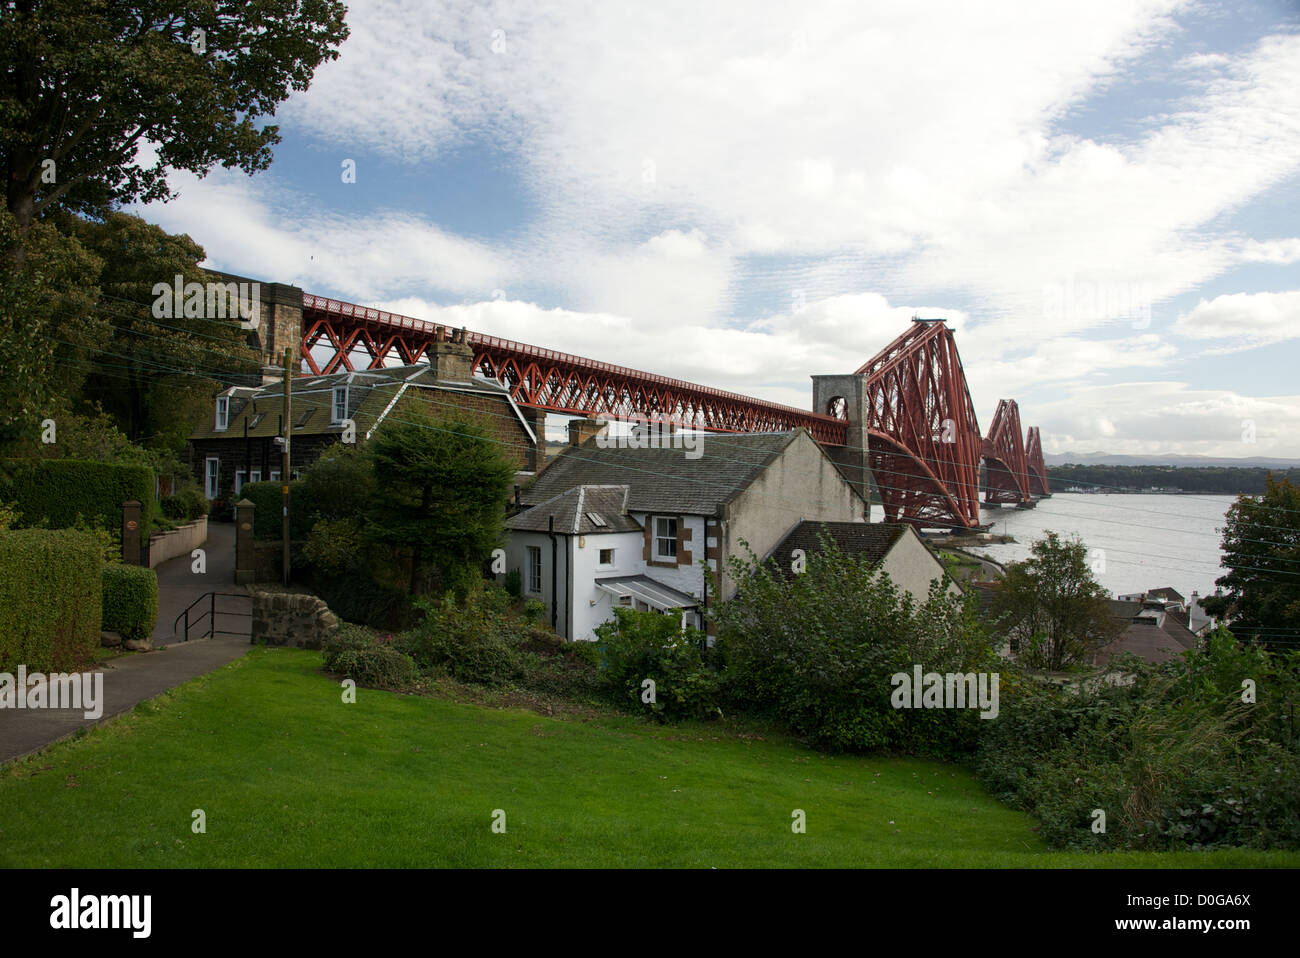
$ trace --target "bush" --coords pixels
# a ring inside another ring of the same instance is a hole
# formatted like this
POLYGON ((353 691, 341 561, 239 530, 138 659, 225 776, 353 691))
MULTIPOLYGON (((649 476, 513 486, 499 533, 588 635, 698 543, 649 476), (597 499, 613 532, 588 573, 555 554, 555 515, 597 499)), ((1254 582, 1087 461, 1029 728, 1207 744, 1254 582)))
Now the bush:
POLYGON ((0 501, 14 502, 27 526, 45 525, 56 529, 73 527, 79 516, 92 525, 99 524, 108 529, 120 529, 122 521, 122 502, 133 499, 142 502, 142 532, 146 537, 153 528, 157 507, 154 497, 154 474, 147 466, 61 459, 57 460, 9 461, 0 470, 0 501))
POLYGON ((521 571, 518 567, 508 570, 504 577, 503 586, 509 595, 516 598, 520 597, 522 593, 522 576, 521 571))
MULTIPOLYGON (((254 538, 261 540, 279 539, 282 534, 282 483, 277 480, 244 484, 238 499, 247 499, 254 503, 254 538)), ((291 539, 295 541, 306 540, 312 526, 309 503, 300 495, 303 488, 302 480, 291 480, 289 484, 290 490, 290 527, 291 539)), ((217 513, 217 503, 213 502, 213 513, 217 513)))
POLYGON ((616 701, 638 710, 648 709, 659 718, 703 718, 719 714, 719 677, 715 667, 716 653, 706 648, 704 632, 689 628, 683 632, 677 615, 615 608, 615 621, 604 623, 595 630, 603 657, 602 680, 616 701), (648 689, 642 684, 648 679, 654 682, 654 702, 643 701, 648 689))
POLYGON ((361 686, 393 690, 408 689, 417 683, 419 674, 414 661, 385 641, 378 640, 358 627, 344 623, 322 646, 325 670, 350 677, 361 686))
POLYGON ((119 633, 123 639, 148 639, 153 632, 158 616, 158 582, 154 569, 118 564, 105 566, 103 572, 103 606, 102 629, 119 633))
POLYGON ((20 663, 34 671, 65 670, 87 665, 100 643, 103 560, 95 539, 87 534, 69 530, 0 530, 0 671, 13 672, 20 663))
POLYGON ((918 603, 860 557, 845 555, 827 538, 822 550, 809 556, 804 573, 789 577, 753 556, 730 560, 729 578, 742 585, 734 599, 713 605, 711 614, 718 626, 717 645, 726 662, 723 687, 725 707, 775 718, 806 738, 816 747, 833 751, 897 750, 951 759, 968 755, 976 744, 980 722, 977 709, 895 709, 892 703, 894 673, 912 674, 914 664, 937 673, 998 672, 998 665, 988 640, 975 621, 973 603, 947 594, 937 582, 924 603, 918 603))
POLYGON ((423 617, 419 625, 401 637, 397 647, 410 655, 422 670, 443 669, 459 681, 487 685, 507 684, 523 674, 522 646, 528 639, 528 629, 524 624, 507 616, 509 597, 501 588, 481 582, 468 592, 463 604, 458 604, 449 592, 442 600, 418 600, 413 604, 423 617))
POLYGON ((162 497, 160 501, 160 508, 163 515, 170 519, 186 522, 192 521, 208 513, 209 503, 202 491, 195 485, 182 485, 174 494, 162 497))
POLYGON ((976 759, 976 775, 997 797, 1039 818, 1044 838, 1056 848, 1194 849, 1248 845, 1264 848, 1300 848, 1300 821, 1295 814, 1295 796, 1300 790, 1300 758, 1284 717, 1295 680, 1293 657, 1276 657, 1242 646, 1225 633, 1214 637, 1205 649, 1158 667, 1130 660, 1122 669, 1133 681, 1122 686, 1092 680, 1070 689, 1031 681, 1003 696, 1000 718, 984 729, 976 759), (1242 702, 1242 679, 1254 678, 1261 693, 1258 702, 1242 702), (1106 833, 1092 833, 1092 810, 1106 811, 1106 833))

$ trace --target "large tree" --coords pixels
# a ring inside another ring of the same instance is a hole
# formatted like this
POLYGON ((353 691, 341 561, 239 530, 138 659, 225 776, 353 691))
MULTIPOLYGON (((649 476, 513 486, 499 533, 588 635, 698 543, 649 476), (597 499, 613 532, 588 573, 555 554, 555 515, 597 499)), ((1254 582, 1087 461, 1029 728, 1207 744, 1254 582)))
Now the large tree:
POLYGON ((402 550, 410 564, 409 592, 416 596, 432 585, 438 588, 463 587, 483 566, 502 539, 506 505, 515 469, 480 423, 464 418, 433 417, 422 400, 408 397, 394 409, 364 447, 371 462, 377 491, 365 529, 368 538, 402 550))
POLYGON ((165 178, 169 168, 204 174, 218 164, 252 173, 269 166, 272 146, 279 141, 278 127, 263 122, 293 90, 305 90, 320 62, 338 57, 337 47, 347 36, 344 4, 335 0, 202 0, 188 4, 171 0, 9 0, 0 4, 0 168, 4 175, 7 207, 24 233, 42 213, 57 206, 98 216, 119 203, 165 199, 172 195, 165 178))
POLYGON ((1228 620, 1234 635, 1245 641, 1256 640, 1271 648, 1300 648, 1300 488, 1284 478, 1269 476, 1263 496, 1242 496, 1229 508, 1222 540, 1222 564, 1231 571, 1215 581, 1224 590, 1221 594, 1204 598, 1201 604, 1208 614, 1228 620))
POLYGON ((59 216, 61 224, 104 264, 96 282, 101 294, 93 315, 109 330, 109 341, 93 355, 81 392, 86 404, 99 407, 113 417, 122 431, 133 441, 179 454, 196 422, 211 409, 212 395, 225 383, 241 374, 253 375, 259 363, 236 319, 225 322, 185 315, 181 309, 162 319, 153 315, 153 286, 159 282, 173 283, 175 276, 201 283, 210 278, 197 266, 205 257, 204 250, 187 235, 173 235, 135 216, 114 212, 95 222, 74 216, 59 216))
POLYGON ((1085 661, 1092 652, 1117 638, 1124 624, 1111 614, 1108 592, 1095 580, 1087 561, 1087 547, 1078 539, 1062 540, 1058 534, 1050 531, 1045 538, 1032 543, 1030 559, 1008 565, 991 607, 994 620, 1016 650, 1020 661, 1030 667, 1057 671, 1085 661))

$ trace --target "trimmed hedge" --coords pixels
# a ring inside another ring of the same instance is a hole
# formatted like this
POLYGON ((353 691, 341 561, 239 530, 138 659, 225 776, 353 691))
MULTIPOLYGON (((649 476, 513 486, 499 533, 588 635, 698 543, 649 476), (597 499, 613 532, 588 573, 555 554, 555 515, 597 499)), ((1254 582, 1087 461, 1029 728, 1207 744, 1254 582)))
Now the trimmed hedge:
POLYGON ((119 633, 125 639, 146 639, 152 634, 158 615, 158 584, 155 570, 143 567, 113 564, 103 568, 103 602, 102 629, 119 633))
MULTIPOLYGON (((238 499, 246 498, 254 504, 254 538, 264 540, 279 539, 282 533, 282 500, 281 481, 263 481, 254 483, 246 483, 242 488, 238 499)), ((289 484, 291 505, 291 539, 297 541, 306 539, 312 528, 311 510, 303 495, 303 484, 301 480, 291 480, 289 484)))
POLYGON ((89 663, 100 644, 103 560, 98 542, 89 534, 72 530, 25 529, 21 530, 0 530, 0 671, 13 672, 20 663, 32 671, 75 670, 89 663))
POLYGON ((20 511, 22 524, 32 526, 45 521, 49 528, 60 529, 73 526, 79 513, 92 526, 98 518, 108 529, 120 529, 122 521, 122 502, 133 499, 142 502, 142 532, 146 537, 153 528, 158 507, 154 497, 155 483, 153 471, 145 466, 62 459, 58 460, 6 461, 0 469, 0 501, 13 502, 20 511))

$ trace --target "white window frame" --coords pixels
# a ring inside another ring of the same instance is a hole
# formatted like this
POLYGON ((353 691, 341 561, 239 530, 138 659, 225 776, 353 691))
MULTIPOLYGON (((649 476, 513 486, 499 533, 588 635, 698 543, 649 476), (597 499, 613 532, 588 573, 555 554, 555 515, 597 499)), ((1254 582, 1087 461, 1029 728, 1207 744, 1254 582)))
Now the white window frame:
POLYGON ((241 493, 243 485, 246 484, 246 478, 247 472, 243 469, 236 469, 235 474, 235 495, 239 495, 241 493))
POLYGON ((541 582, 542 564, 540 546, 526 546, 526 589, 529 594, 538 595, 542 592, 541 582))
POLYGON ((652 561, 677 563, 678 518, 671 516, 653 516, 652 521, 652 561), (671 523, 671 534, 660 535, 660 523, 671 523), (661 552, 660 546, 662 542, 672 542, 671 553, 661 552))
POLYGON ((349 399, 347 386, 338 386, 333 388, 332 392, 331 407, 331 425, 343 423, 347 418, 348 401, 349 399), (342 399, 342 416, 339 415, 339 404, 340 396, 342 399))
POLYGON ((616 550, 613 548, 598 548, 598 557, 597 568, 606 569, 613 568, 616 562, 616 550), (610 555, 608 561, 603 561, 603 556, 606 552, 610 555))
POLYGON ((253 483, 262 481, 261 476, 261 469, 255 469, 250 472, 249 482, 253 483))
POLYGON ((220 489, 220 457, 207 457, 205 461, 205 490, 208 500, 214 500, 218 497, 220 489))
POLYGON ((280 470, 271 470, 269 474, 269 481, 276 482, 280 480, 280 470))
POLYGON ((218 396, 216 402, 215 431, 223 431, 227 430, 229 422, 229 396, 218 396))

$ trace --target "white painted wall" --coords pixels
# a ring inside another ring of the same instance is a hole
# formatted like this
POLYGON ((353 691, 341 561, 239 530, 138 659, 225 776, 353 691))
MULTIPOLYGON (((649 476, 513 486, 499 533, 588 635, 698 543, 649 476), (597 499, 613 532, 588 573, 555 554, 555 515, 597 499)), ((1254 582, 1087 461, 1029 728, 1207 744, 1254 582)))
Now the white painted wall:
POLYGON ((594 631, 595 627, 614 617, 613 596, 594 585, 595 579, 616 576, 644 574, 646 570, 642 557, 643 538, 641 532, 622 532, 570 537, 573 550, 574 577, 572 582, 573 600, 572 639, 594 641, 596 637, 594 631), (599 557, 601 549, 614 549, 614 565, 599 565, 599 557))
MULTIPOLYGON (((881 569, 886 572, 897 587, 910 593, 918 603, 924 602, 934 579, 943 577, 944 571, 942 564, 929 550, 912 527, 908 526, 881 562, 881 569)), ((956 584, 950 582, 946 591, 953 595, 959 595, 961 591, 956 584)))

